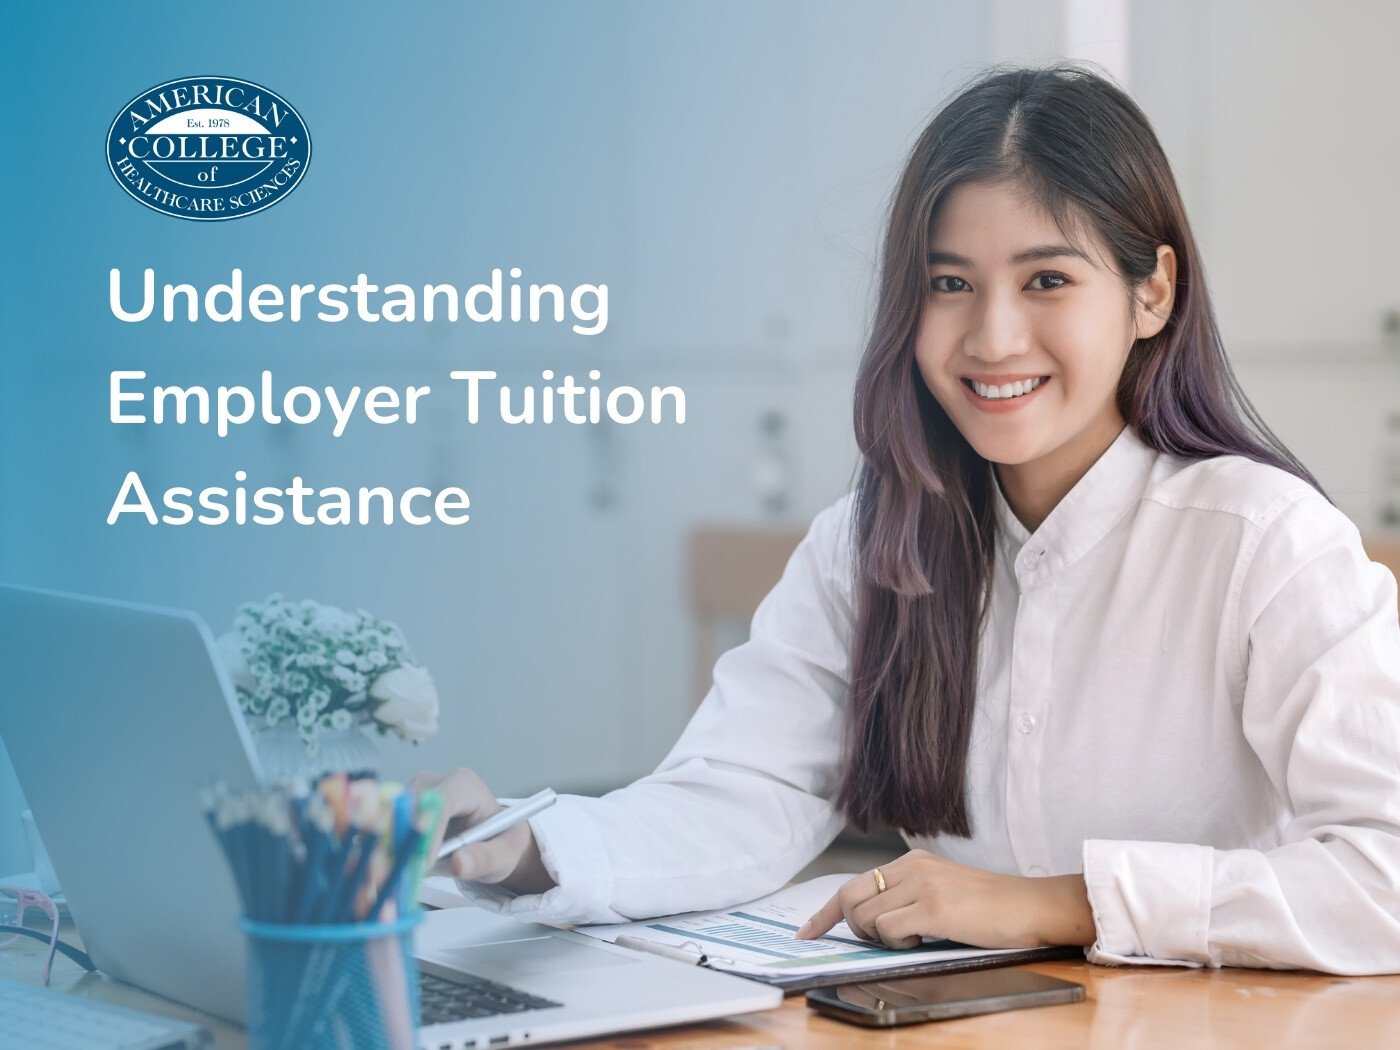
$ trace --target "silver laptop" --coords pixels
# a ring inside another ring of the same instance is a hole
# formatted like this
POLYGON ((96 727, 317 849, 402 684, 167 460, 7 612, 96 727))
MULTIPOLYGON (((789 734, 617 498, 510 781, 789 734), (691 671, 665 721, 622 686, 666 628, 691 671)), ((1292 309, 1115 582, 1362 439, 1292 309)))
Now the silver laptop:
MULTIPOLYGON (((0 586, 0 628, 6 672, 0 678, 0 732, 88 952, 106 974, 238 1023, 244 1016, 244 943, 234 924, 238 909, 234 883, 198 805, 198 788, 221 780, 236 788, 258 780, 257 758, 207 626, 193 613, 12 586, 0 586)), ((778 989, 548 927, 508 919, 473 907, 428 913, 416 937, 423 1011, 422 1047, 483 1047, 545 1042, 692 1021, 777 1007, 783 995, 778 989)))

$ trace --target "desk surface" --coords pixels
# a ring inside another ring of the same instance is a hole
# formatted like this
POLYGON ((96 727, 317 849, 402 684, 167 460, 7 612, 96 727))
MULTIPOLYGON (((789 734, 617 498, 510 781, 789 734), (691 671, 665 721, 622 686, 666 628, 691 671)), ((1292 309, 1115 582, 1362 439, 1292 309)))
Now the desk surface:
MULTIPOLYGON (((724 1020, 566 1044, 571 1048, 615 1047, 630 1050, 756 1050, 775 1047, 827 1050, 850 1047, 1034 1048, 1090 1047, 1116 1050, 1154 1048, 1400 1047, 1400 975, 1344 978, 1323 975, 1248 969, 1188 970, 1172 967, 1105 967, 1074 961, 1035 964, 1024 968, 1085 984, 1085 1002, 882 1030, 862 1029, 813 1014, 801 995, 787 997, 781 1009, 724 1020)), ((219 1050, 245 1050, 244 1031, 101 975, 86 974, 62 955, 55 957, 51 987, 99 1000, 195 1021, 214 1032, 219 1050)), ((43 946, 27 939, 0 952, 0 976, 39 983, 43 946)), ((65 922, 63 938, 76 943, 76 932, 65 922)))

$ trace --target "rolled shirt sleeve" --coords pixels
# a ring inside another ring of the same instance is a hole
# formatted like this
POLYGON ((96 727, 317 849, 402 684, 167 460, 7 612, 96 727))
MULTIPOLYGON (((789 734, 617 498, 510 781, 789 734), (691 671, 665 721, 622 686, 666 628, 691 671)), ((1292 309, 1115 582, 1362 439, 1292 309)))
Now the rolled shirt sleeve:
POLYGON ((1302 968, 1347 975, 1400 972, 1400 628, 1395 577, 1366 556, 1356 527, 1312 488, 1298 492, 1252 534, 1255 549, 1238 583, 1238 658, 1246 672, 1241 711, 1243 733, 1284 805, 1279 844, 1271 849, 1222 849, 1179 843, 1086 840, 1083 867, 1098 938, 1086 954, 1092 962, 1302 968))
POLYGON ((760 897, 780 887, 829 845, 845 822, 831 801, 838 783, 853 620, 850 495, 820 513, 791 557, 780 580, 755 610, 749 639, 717 660, 712 686, 673 749, 653 773, 599 798, 566 795, 530 821, 545 866, 558 885, 544 893, 515 897, 498 887, 463 881, 458 884, 472 902, 495 911, 552 924, 620 922, 685 911, 720 908, 760 897))

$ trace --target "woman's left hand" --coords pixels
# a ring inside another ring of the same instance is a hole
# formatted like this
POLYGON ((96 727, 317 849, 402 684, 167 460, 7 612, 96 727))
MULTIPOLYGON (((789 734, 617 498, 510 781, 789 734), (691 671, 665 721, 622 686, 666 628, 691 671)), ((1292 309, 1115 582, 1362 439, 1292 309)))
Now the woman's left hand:
POLYGON ((886 888, 881 893, 873 870, 849 880, 797 933, 800 939, 816 939, 844 919, 856 936, 900 949, 915 947, 925 938, 949 939, 984 948, 1034 947, 1052 945, 1091 945, 1095 939, 1095 929, 1083 877, 1077 874, 1048 877, 1024 877, 998 874, 956 863, 922 850, 914 850, 880 868, 886 888))

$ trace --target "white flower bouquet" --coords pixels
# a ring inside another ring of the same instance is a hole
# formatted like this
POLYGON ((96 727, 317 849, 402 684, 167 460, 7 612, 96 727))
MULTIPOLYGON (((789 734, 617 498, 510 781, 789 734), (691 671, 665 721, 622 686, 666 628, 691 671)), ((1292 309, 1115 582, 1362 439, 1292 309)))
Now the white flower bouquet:
POLYGON ((240 707, 252 731, 293 723, 311 756, 317 754, 319 733, 329 730, 344 730, 359 725, 370 726, 383 735, 391 731, 415 744, 435 732, 440 701, 429 673, 414 662, 399 627, 361 610, 352 613, 311 600, 292 602, 275 593, 262 602, 245 602, 237 608, 233 629, 218 640, 219 651, 235 687, 240 707))

